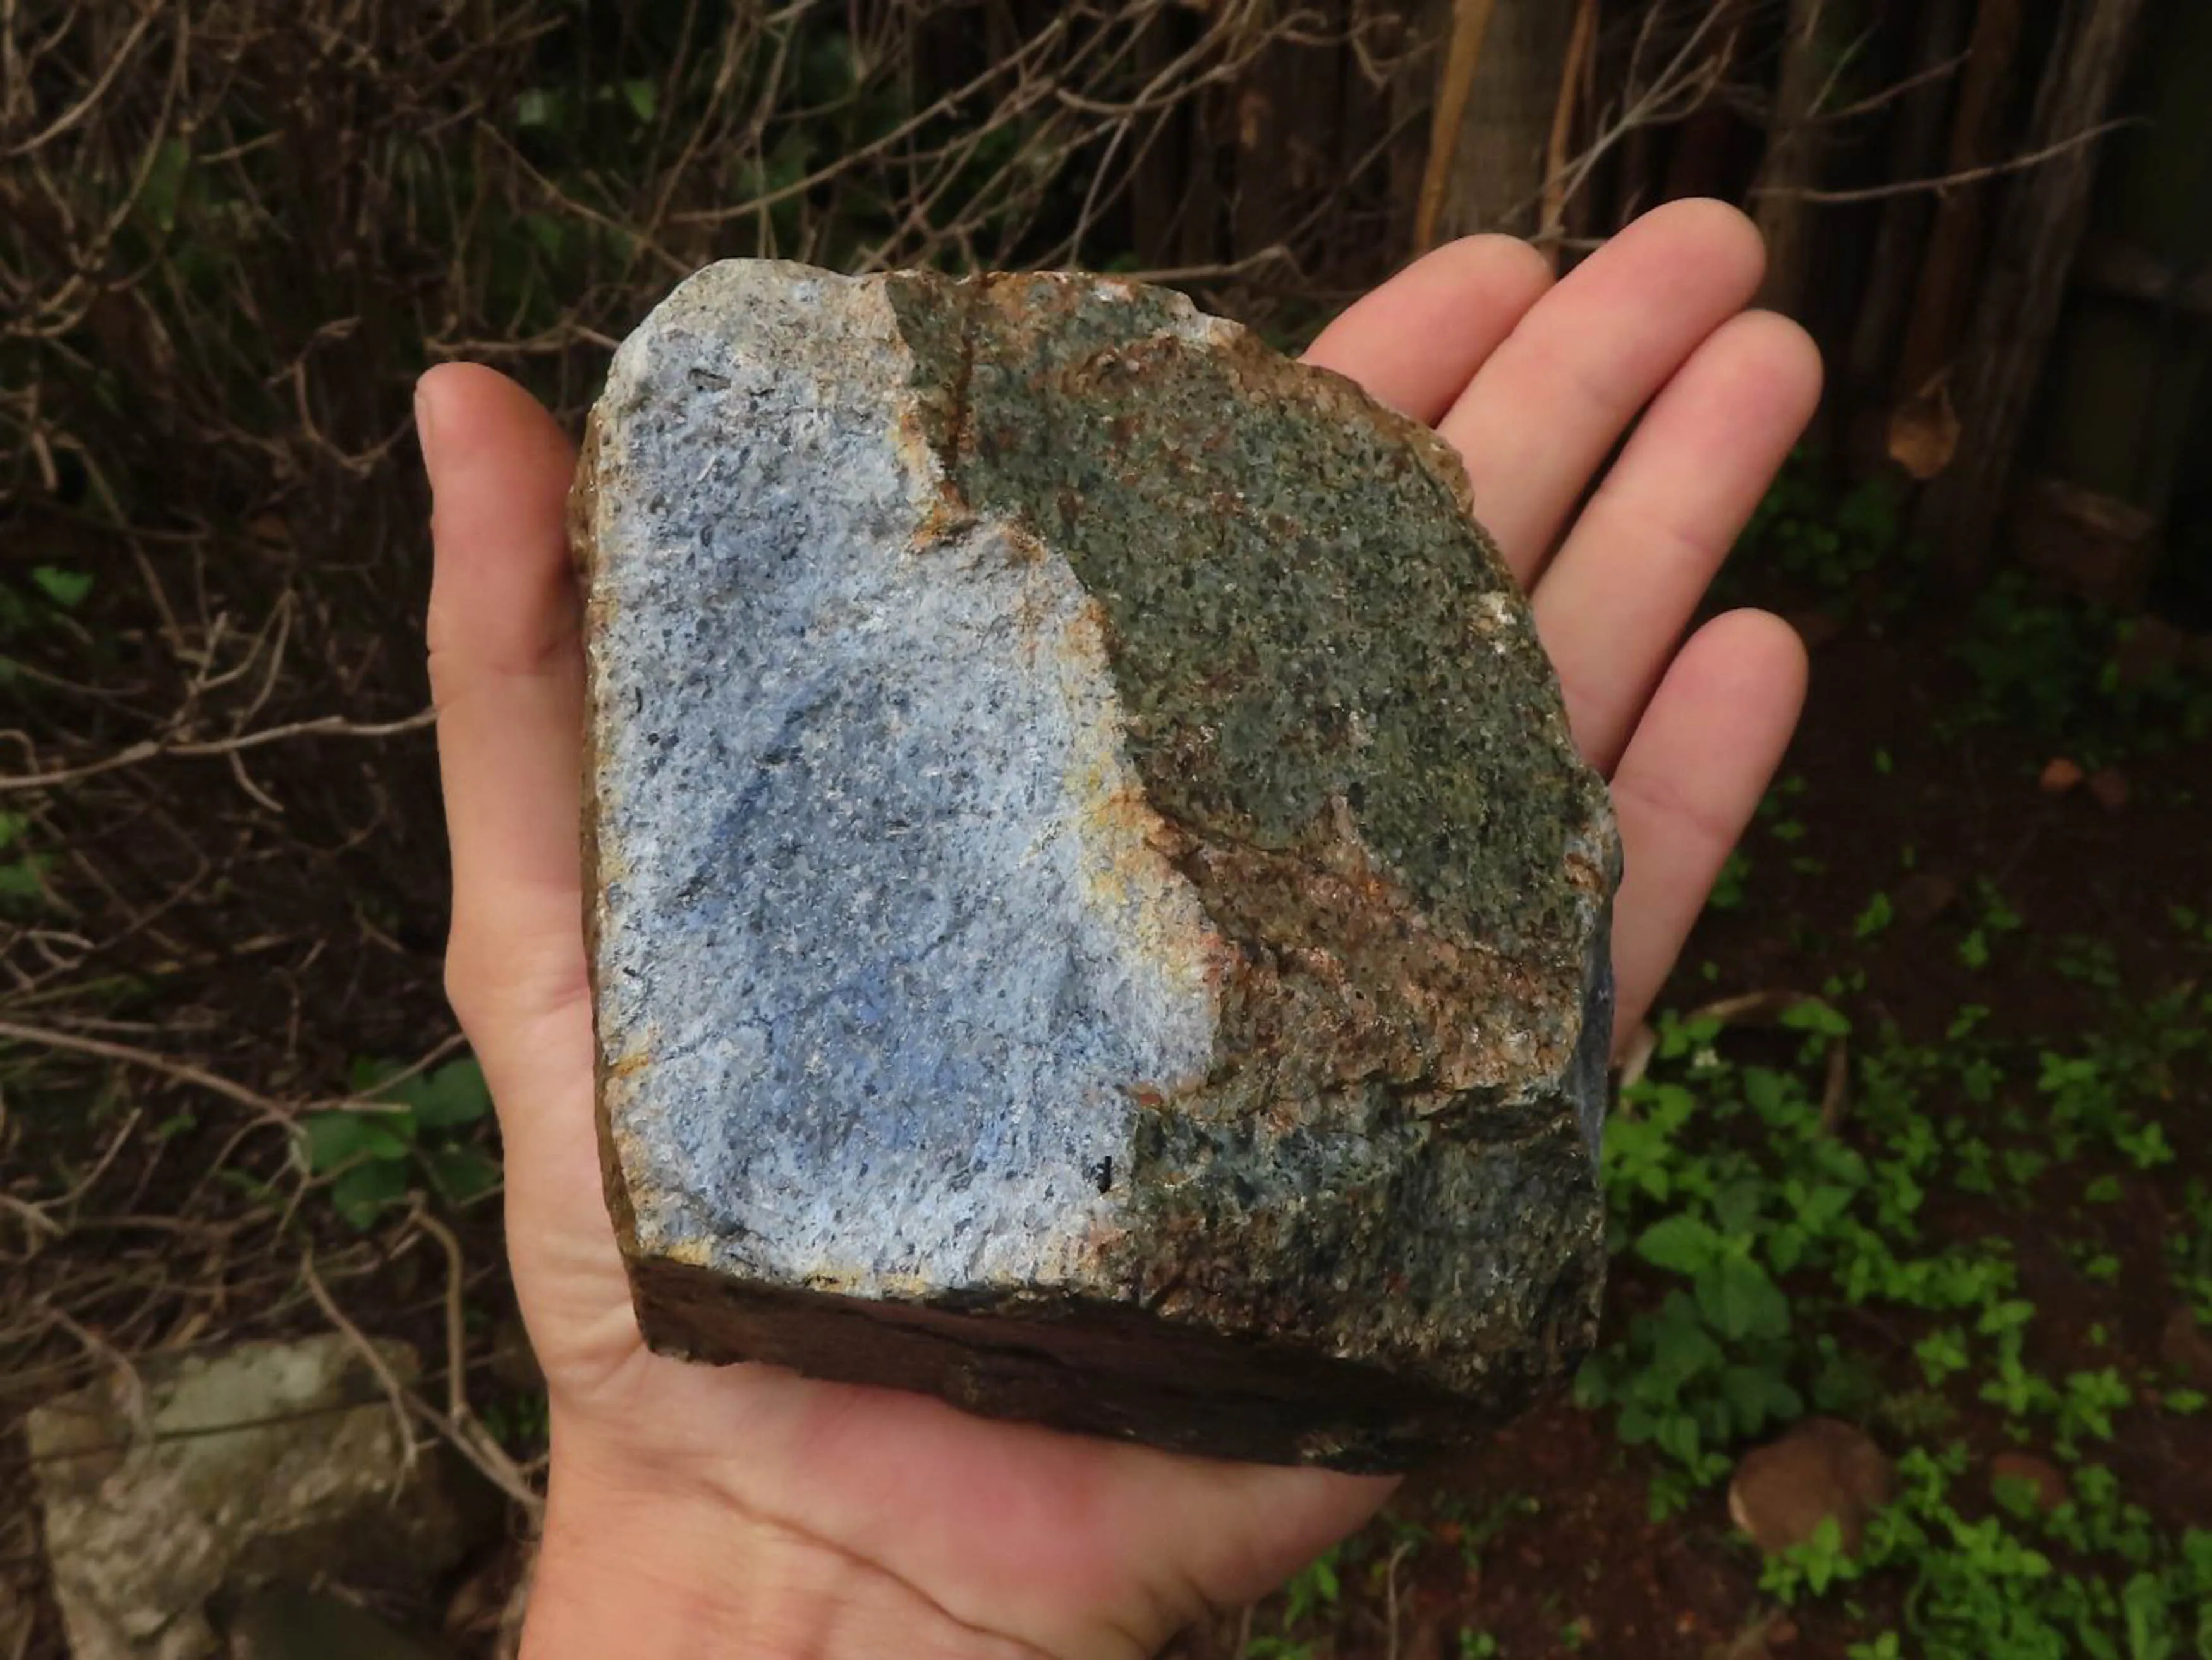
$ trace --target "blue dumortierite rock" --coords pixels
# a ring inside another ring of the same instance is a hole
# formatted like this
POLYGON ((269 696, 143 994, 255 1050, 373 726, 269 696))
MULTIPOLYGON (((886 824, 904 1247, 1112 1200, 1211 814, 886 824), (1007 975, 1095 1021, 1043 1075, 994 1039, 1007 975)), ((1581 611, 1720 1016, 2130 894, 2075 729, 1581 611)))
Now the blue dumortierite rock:
POLYGON ((1594 1159, 1611 1025, 1607 928, 1620 860, 1604 785, 1577 757, 1525 605, 1472 515, 1462 469, 1428 432, 1168 293, 1085 276, 843 278, 788 264, 734 262, 690 278, 622 347, 592 421, 574 514, 588 581, 590 931, 607 1185, 646 1337, 665 1351, 930 1391, 972 1410, 1224 1456, 1394 1468, 1496 1423, 1570 1368, 1592 1334, 1604 1251, 1594 1159))

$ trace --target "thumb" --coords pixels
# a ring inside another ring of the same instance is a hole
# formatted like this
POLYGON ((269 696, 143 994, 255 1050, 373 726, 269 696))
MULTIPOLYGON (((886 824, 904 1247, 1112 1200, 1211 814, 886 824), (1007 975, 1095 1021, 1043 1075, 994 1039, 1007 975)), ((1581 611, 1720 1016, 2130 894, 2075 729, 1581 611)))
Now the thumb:
POLYGON ((493 1029, 581 998, 585 989, 579 844, 579 778, 583 676, 579 602, 565 542, 565 506, 575 453, 550 417, 514 382, 480 366, 453 365, 431 370, 417 388, 418 429, 434 496, 434 573, 427 633, 454 889, 447 985, 481 1049, 493 1029))
POLYGON ((592 1115, 592 1036, 582 927, 579 781, 584 675, 579 600, 565 540, 566 502, 575 453, 550 417, 519 386, 487 368, 458 364, 431 370, 417 389, 418 429, 433 490, 434 575, 428 619, 429 660, 454 885, 447 991, 486 1072, 498 1110, 506 1152, 509 1251, 526 1322, 556 1392, 571 1392, 611 1373, 638 1345, 623 1274, 601 1192, 592 1115))

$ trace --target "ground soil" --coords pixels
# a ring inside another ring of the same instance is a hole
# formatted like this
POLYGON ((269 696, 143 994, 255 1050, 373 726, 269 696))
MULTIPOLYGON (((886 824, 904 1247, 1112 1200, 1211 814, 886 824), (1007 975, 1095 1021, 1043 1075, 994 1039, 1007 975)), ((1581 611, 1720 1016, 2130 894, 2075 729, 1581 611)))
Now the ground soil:
MULTIPOLYGON (((1909 1040, 1934 1043, 1962 1004, 1988 1004, 1993 1027, 2014 1037, 2062 1042, 2100 1018, 2098 995, 2055 966, 2077 936, 2109 946, 2125 985, 2148 992, 2212 976, 2212 952, 2188 947, 2167 921, 2177 901, 2212 911, 2212 744, 2124 757, 2128 800, 2112 809, 2081 788, 2053 796, 2039 785, 2052 745, 2015 729, 1951 722, 1966 692, 1937 625, 1878 628, 1859 621, 1818 646, 1809 714, 1784 771, 1804 781, 1786 812, 1808 827, 1798 844, 1754 830, 1746 903, 1707 915, 1667 999, 1683 1008, 1738 992, 1818 989, 1833 976, 1865 972, 1854 1017, 1893 1020, 1909 1040), (1992 880, 2026 921, 1978 971, 1959 960, 1980 878, 1992 880), (1877 891, 1899 899, 1898 921, 1869 941, 1856 938, 1852 921, 1877 891)), ((1462 1630, 1488 1633, 1504 1660, 1575 1654, 1682 1660, 1776 1655, 1835 1660, 1895 1602, 1894 1588, 1868 1587, 1861 1621, 1814 1610, 1787 1617, 1759 1592, 1757 1558, 1730 1526, 1717 1490, 1664 1523, 1650 1518, 1648 1459, 1620 1445, 1605 1420, 1560 1402, 1542 1408, 1476 1454, 1410 1482, 1389 1519, 1347 1551, 1340 1615, 1309 1651, 1315 1660, 1460 1660, 1462 1630)), ((2165 1207, 2174 1184, 2142 1178, 2099 1221, 2124 1268, 2116 1286, 2089 1281, 2015 1197, 1939 1196, 1930 1230, 2013 1237, 2051 1371, 2092 1364, 2088 1329, 2103 1323, 2128 1358, 2150 1366, 2172 1305, 2163 1262, 2165 1207)), ((2131 1413, 2108 1457, 2132 1499, 2169 1523, 2212 1520, 2212 1420, 2131 1413)), ((407 1252, 365 1269, 345 1295, 349 1312, 367 1329, 410 1337, 435 1365, 443 1348, 439 1262, 407 1252)), ((513 1322, 493 1219, 483 1213, 462 1231, 483 1353, 472 1355, 472 1398, 496 1399, 492 1333, 513 1322)), ((294 1284, 276 1298, 228 1304, 204 1341, 324 1329, 319 1314, 294 1284)), ((2212 1121, 2203 1079, 2189 1079, 2166 1123, 2182 1156, 2177 1174, 2212 1171, 2212 1121)), ((1269 1630, 1266 1613, 1224 1615, 1178 1645, 1185 1660, 1232 1660, 1248 1632, 1269 1630)), ((153 1168, 131 1179, 137 1212, 208 1213, 205 1187, 173 1194, 153 1168)), ((31 1541, 0 1529, 0 1566, 36 1595, 31 1541)), ((1616 1276, 1611 1318, 1617 1323, 1656 1288, 1632 1267, 1616 1276)), ((1966 1420, 1957 1430, 1985 1455, 2007 1445, 1998 1425, 1966 1420)), ((60 1653, 50 1605, 28 1652, 60 1653)), ((407 980, 435 989, 434 945, 407 980)), ((173 1163, 207 1135, 213 1124, 171 1144, 173 1163)), ((0 1456, 0 1487, 27 1473, 0 1456)), ((507 1573, 501 1553, 477 1577, 507 1573)), ((168 1236, 143 1242, 157 1258, 168 1236)))
MULTIPOLYGON (((2187 946, 2168 920, 2172 904, 2212 905, 2212 745, 2185 745, 2124 761, 2129 799, 2113 811, 2081 789, 2052 796, 2039 785, 2051 745, 2004 727, 1953 727, 1968 690, 1942 650, 1942 632, 1856 624, 1816 648, 1812 702, 1784 771, 1805 781, 1788 812, 1808 826, 1805 841, 1785 848, 1756 830, 1746 843, 1753 867, 1741 909, 1709 913, 1686 953, 1667 1000, 1685 1008, 1734 993, 1784 988, 1814 994, 1832 976, 1864 970, 1867 986, 1850 1003, 1860 1021, 1893 1019, 1909 1041, 1936 1043, 1962 1005, 1989 1005, 1993 1031, 2060 1043, 2102 1017, 2092 991, 2054 968, 2075 936, 2110 945, 2125 984, 2148 992, 2212 976, 2212 953, 2187 946), (1978 877, 1992 879, 2026 922, 1976 971, 1958 958, 1978 877), (1917 873, 1917 904, 1870 942, 1855 939, 1853 921, 1875 891, 1898 896, 1917 873), (1796 854, 1815 855, 1822 869, 1792 869, 1796 854)), ((1339 1628, 1311 1647, 1316 1660, 1458 1660, 1462 1629, 1489 1633, 1504 1660, 1574 1654, 1650 1660, 1750 1660, 1770 1655, 1840 1660, 1850 1641, 1884 1627, 1895 1588, 1868 1586, 1859 1621, 1813 1610, 1790 1616, 1759 1594, 1757 1556, 1729 1524, 1719 1488, 1663 1523, 1650 1518, 1647 1457, 1621 1447, 1604 1419, 1557 1402, 1508 1430, 1484 1450, 1412 1482, 1395 1511, 1425 1535, 1389 1560, 1413 1529, 1371 1534, 1349 1554, 1339 1628)), ((2102 1207, 2103 1242, 2124 1263, 2117 1286, 2090 1281, 2015 1196, 1944 1194, 1931 1201, 1930 1233, 2008 1236, 2019 1251, 2023 1292, 2038 1304, 2039 1366, 2049 1373, 2109 1363, 2087 1335, 2101 1323, 2124 1359, 2154 1369, 2161 1328, 2174 1306, 2164 1263, 2161 1191, 2212 1170, 2212 1098, 2197 1077, 2164 1121, 2180 1152, 2173 1184, 2131 1179, 2125 1203, 2102 1207)), ((2144 1413, 2126 1414, 2118 1443, 2100 1450, 2135 1501, 2170 1525, 2212 1523, 2212 1422, 2144 1413)), ((1253 1626, 1233 1615, 1186 1639, 1188 1660, 1229 1660, 1253 1626)), ((1653 1287, 1632 1263, 1614 1278, 1612 1320, 1647 1299, 1653 1287)), ((1998 1424, 1968 1416, 1954 1431, 1986 1456, 2009 1445, 1998 1424)), ((1840 1334, 1861 1347, 1878 1334, 1840 1334)))

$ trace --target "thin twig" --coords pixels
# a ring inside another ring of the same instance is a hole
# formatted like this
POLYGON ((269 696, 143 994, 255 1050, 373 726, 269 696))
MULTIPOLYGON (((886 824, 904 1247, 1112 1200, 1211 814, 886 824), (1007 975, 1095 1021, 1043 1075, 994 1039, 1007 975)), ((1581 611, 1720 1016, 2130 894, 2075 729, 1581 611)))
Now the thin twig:
POLYGON ((281 1122, 289 1122, 297 1109, 194 1065, 133 1046, 0 1020, 0 1041, 30 1044, 106 1059, 151 1070, 219 1095, 249 1108, 266 1118, 281 1122))
POLYGON ((1813 995, 1786 989, 1771 989, 1731 995, 1702 1006, 1692 1011, 1686 1018, 1692 1023, 1712 1020, 1726 1024, 1749 1018, 1776 1018, 1792 1008, 1821 1000, 1813 995))
POLYGON ((139 40, 167 9, 158 4, 148 4, 138 20, 112 53, 106 67, 86 94, 46 127, 5 153, 5 159, 15 161, 31 155, 70 130, 98 104, 131 57, 139 40))
POLYGON ((301 1255, 300 1266, 303 1282, 325 1316, 363 1359, 386 1393, 392 1409, 401 1446, 400 1469, 392 1487, 413 1474, 419 1457, 420 1445, 414 1433, 410 1408, 410 1393, 398 1377, 380 1348, 342 1311, 316 1272, 312 1248, 301 1255))
POLYGON ((1840 124, 1878 110, 1930 82, 1952 75, 1969 60, 1971 52, 1962 52, 1947 61, 1930 67, 1850 104, 1831 110, 1820 111, 1813 119, 1823 125, 1840 124))
POLYGON ((418 1195, 413 1220, 438 1243, 446 1257, 447 1274, 444 1302, 447 1355, 447 1414, 457 1424, 472 1418, 466 1391, 466 1353, 464 1299, 465 1262, 458 1240, 450 1229, 433 1215, 418 1195))
POLYGON ((1401 1563, 1413 1548, 1412 1540, 1401 1540, 1387 1560, 1385 1578, 1387 1637, 1386 1660, 1399 1660, 1401 1647, 1398 1573, 1401 1563))
POLYGON ((0 777, 0 792, 47 788, 117 770, 163 757, 229 757, 270 744, 301 737, 343 737, 373 739, 411 733, 434 725, 437 711, 431 708, 399 721, 377 723, 356 722, 333 714, 222 739, 179 741, 145 739, 102 759, 82 766, 34 775, 0 777))
POLYGON ((1832 1038, 1827 1057, 1826 1079, 1819 1121, 1820 1133, 1832 1137, 1839 1128, 1849 1104, 1850 1067, 1847 1043, 1843 1037, 1832 1038))
POLYGON ((1624 1096, 1642 1081, 1657 1049, 1656 1031, 1647 1024, 1640 1024, 1628 1039, 1620 1063, 1620 1090, 1624 1096))
POLYGON ((1566 196, 1565 187, 1569 150, 1577 112, 1578 92, 1589 70, 1589 58, 1595 47, 1596 0, 1580 0, 1573 21, 1547 150, 1543 197, 1538 241, 1547 249, 1556 268, 1559 251, 1556 246, 1564 231, 1566 196))
POLYGON ((1786 195, 1817 204, 1842 204, 1867 202, 1915 193, 1945 191, 2033 168, 2095 142, 2118 130, 2142 124, 2138 118, 2120 118, 2104 122, 2065 140, 2024 155, 1942 176, 1850 190, 1802 188, 1779 190, 1753 189, 1752 196, 1786 195))

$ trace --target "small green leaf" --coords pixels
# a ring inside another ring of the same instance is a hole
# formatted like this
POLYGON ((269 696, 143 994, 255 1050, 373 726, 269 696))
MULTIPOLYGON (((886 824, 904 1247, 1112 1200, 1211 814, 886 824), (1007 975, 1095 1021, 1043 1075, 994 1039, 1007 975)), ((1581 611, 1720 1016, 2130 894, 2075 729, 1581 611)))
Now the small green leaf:
POLYGON ((1787 1421, 1802 1414, 1802 1397, 1774 1371, 1759 1366, 1730 1365, 1721 1375, 1721 1389, 1735 1412, 1737 1433, 1743 1435, 1755 1434, 1769 1421, 1787 1421))
POLYGON ((449 1203, 459 1207, 470 1203, 498 1188, 502 1176, 500 1164, 471 1147, 447 1147, 430 1150, 422 1155, 434 1187, 449 1203))
POLYGON ((340 1111, 311 1114, 301 1121, 309 1170, 312 1174, 324 1174, 361 1158, 383 1161, 404 1159, 409 1152, 409 1140, 400 1122, 404 1115, 340 1111))
POLYGON ((1849 1207, 1854 1196, 1852 1189, 1841 1185, 1824 1183, 1814 1187, 1805 1195, 1797 1210, 1796 1220, 1808 1233, 1818 1234, 1827 1229, 1849 1207))
POLYGON ((365 1149, 363 1116, 349 1112, 328 1112, 308 1115, 301 1122, 308 1170, 312 1174, 322 1175, 360 1156, 365 1149))
POLYGON ((1615 1432, 1624 1443, 1632 1445, 1644 1444, 1655 1438, 1658 1428, 1658 1419, 1651 1409, 1638 1402, 1631 1402, 1622 1409, 1616 1421, 1615 1432))
POLYGON ((635 115, 641 122, 652 122, 658 112, 658 92, 654 82, 645 78, 626 79, 622 84, 622 91, 625 100, 635 115))
POLYGON ((1787 1297, 1759 1264, 1740 1252, 1728 1251, 1698 1277, 1693 1288, 1699 1309, 1723 1336, 1738 1341, 1753 1337, 1778 1338, 1788 1335, 1789 1307, 1787 1297))
POLYGON ((181 139, 169 138, 160 143, 147 170, 138 202, 164 234, 173 228, 192 164, 192 154, 181 139))
POLYGON ((472 1056, 449 1063, 399 1092, 423 1127, 447 1128, 471 1124, 483 1119, 491 1109, 491 1100, 481 1066, 472 1056))
POLYGON ((1856 920, 1854 926, 1856 936, 1863 939, 1872 938, 1887 928, 1894 918, 1894 906, 1886 892, 1876 892, 1856 920))
POLYGON ((1635 1246, 1638 1256, 1656 1266, 1689 1275, 1698 1274, 1711 1262, 1721 1242, 1711 1225, 1698 1216, 1678 1215, 1663 1219, 1646 1231, 1635 1246))
POLYGON ((560 260, 568 240, 567 228, 562 221, 544 214, 522 215, 522 227, 532 240, 550 260, 560 260))
POLYGON ((354 1095, 367 1098, 375 1098, 384 1083, 403 1068, 397 1063, 356 1057, 349 1066, 348 1076, 349 1091, 354 1095))
POLYGON ((1851 1027, 1849 1020, 1826 1003, 1816 999, 1810 999, 1784 1010, 1779 1020, 1785 1028, 1832 1037, 1849 1036, 1851 1027))
POLYGON ((358 1229, 367 1230, 383 1210, 404 1200, 408 1194, 407 1167, 401 1161, 370 1158, 355 1164, 337 1177, 331 1190, 332 1205, 346 1220, 358 1229))
POLYGON ((559 93, 546 88, 531 88, 517 96, 514 115, 515 125, 523 129, 543 128, 558 125, 564 101, 559 93))
POLYGON ((2122 1592, 2121 1600, 2128 1632, 2130 1660, 2170 1660, 2179 1653, 2172 1632, 2166 1587, 2160 1575, 2144 1572, 2130 1578, 2122 1592))
POLYGON ((1753 1178, 1729 1183, 1713 1197, 1713 1210, 1722 1232, 1732 1236, 1747 1236, 1754 1231, 1761 1207, 1765 1184, 1753 1178))
POLYGON ((1739 850, 1730 853, 1717 874, 1707 902, 1714 909, 1732 910, 1741 908, 1745 902, 1747 881, 1753 867, 1748 857, 1739 850))
POLYGON ((76 607, 87 596, 92 588, 94 579, 89 574, 49 566, 34 567, 31 574, 33 581, 49 599, 65 609, 76 607))
POLYGON ((54 862, 52 854, 31 854, 6 865, 0 865, 0 898, 40 902, 48 897, 42 877, 54 862))

